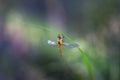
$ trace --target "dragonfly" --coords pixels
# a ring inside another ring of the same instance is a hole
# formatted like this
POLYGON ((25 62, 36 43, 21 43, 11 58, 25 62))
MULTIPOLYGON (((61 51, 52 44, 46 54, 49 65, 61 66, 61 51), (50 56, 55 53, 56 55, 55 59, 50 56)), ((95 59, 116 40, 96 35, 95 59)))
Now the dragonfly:
POLYGON ((63 37, 64 39, 64 36, 60 34, 58 34, 57 41, 56 42, 54 41, 48 40, 48 44, 50 45, 57 46, 59 47, 60 57, 62 57, 62 51, 63 45, 65 47, 74 48, 79 46, 79 44, 73 44, 64 42, 63 37))

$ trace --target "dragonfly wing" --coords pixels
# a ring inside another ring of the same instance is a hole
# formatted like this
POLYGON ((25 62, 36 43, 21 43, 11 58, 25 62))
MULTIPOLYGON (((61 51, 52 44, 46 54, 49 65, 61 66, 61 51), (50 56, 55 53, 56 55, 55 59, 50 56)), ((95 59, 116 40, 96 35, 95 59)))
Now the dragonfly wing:
POLYGON ((54 41, 48 40, 48 44, 51 45, 57 45, 54 41))
POLYGON ((66 47, 74 48, 79 46, 79 44, 72 44, 68 43, 64 43, 62 44, 66 47))

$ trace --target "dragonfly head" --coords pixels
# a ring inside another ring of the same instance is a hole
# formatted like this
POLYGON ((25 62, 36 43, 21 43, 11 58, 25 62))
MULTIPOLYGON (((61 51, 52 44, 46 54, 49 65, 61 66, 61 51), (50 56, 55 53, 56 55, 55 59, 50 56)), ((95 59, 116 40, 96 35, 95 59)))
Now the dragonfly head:
POLYGON ((63 37, 63 35, 59 34, 58 35, 58 39, 62 39, 63 37))

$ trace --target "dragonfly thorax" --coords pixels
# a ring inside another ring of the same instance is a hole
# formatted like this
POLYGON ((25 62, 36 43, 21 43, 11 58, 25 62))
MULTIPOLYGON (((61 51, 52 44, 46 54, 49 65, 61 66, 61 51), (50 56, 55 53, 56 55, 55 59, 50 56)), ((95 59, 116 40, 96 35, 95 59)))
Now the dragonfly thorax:
POLYGON ((62 46, 63 42, 62 43, 62 39, 59 39, 58 41, 58 45, 61 46, 62 46))

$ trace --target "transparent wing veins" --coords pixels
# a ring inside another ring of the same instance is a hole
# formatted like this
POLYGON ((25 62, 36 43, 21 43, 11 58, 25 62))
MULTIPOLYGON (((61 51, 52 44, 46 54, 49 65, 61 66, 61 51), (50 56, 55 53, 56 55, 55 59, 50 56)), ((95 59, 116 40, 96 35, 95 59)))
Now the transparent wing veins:
MULTIPOLYGON (((63 43, 64 48, 65 47, 74 48, 79 46, 79 44, 73 44, 67 43, 63 43)), ((56 46, 58 44, 56 42, 49 40, 48 39, 48 44, 51 45, 56 46)))
POLYGON ((49 40, 48 39, 48 44, 51 45, 57 45, 56 42, 49 40))
POLYGON ((74 48, 79 46, 79 44, 72 44, 68 43, 64 43, 62 44, 66 47, 74 48))

